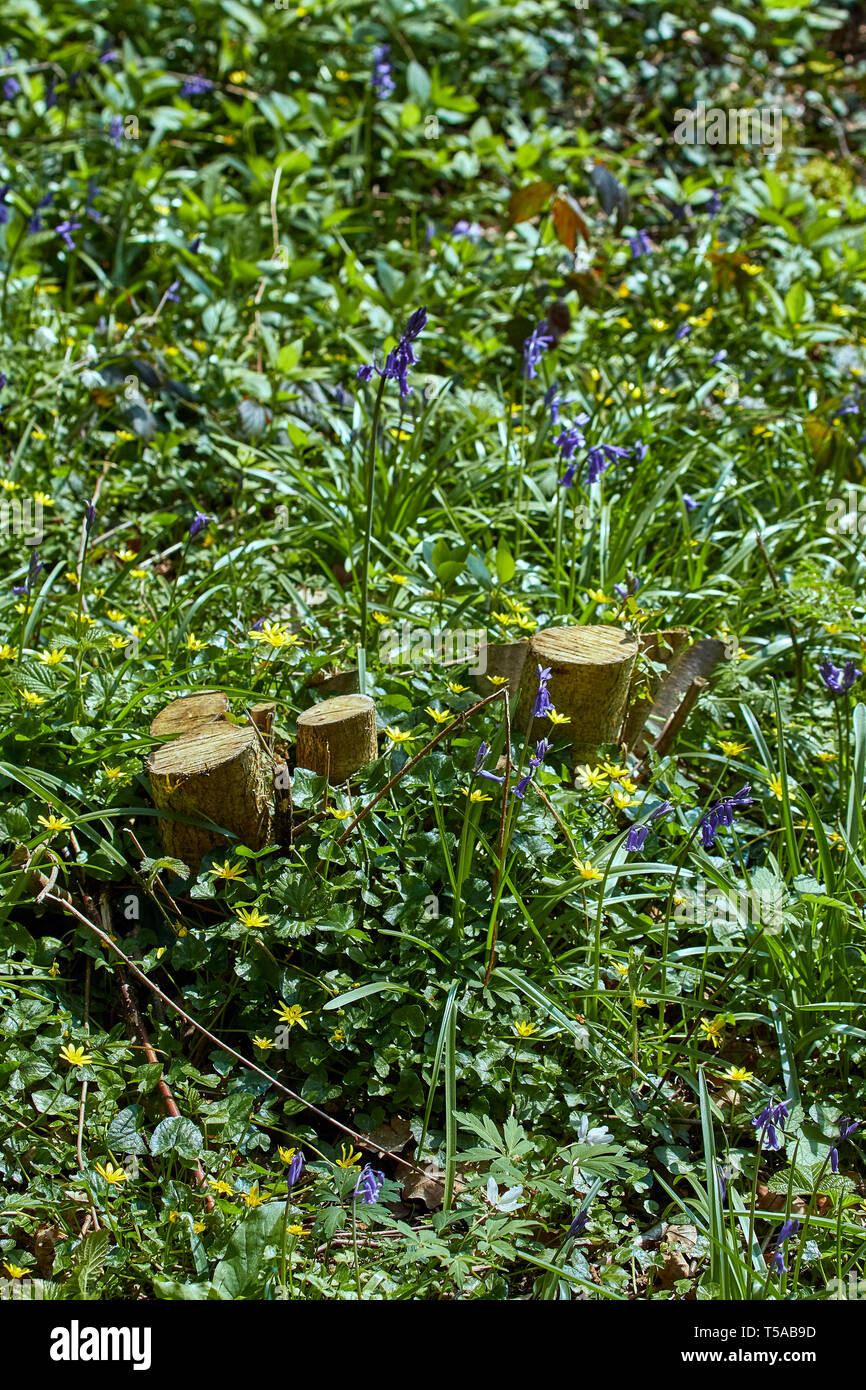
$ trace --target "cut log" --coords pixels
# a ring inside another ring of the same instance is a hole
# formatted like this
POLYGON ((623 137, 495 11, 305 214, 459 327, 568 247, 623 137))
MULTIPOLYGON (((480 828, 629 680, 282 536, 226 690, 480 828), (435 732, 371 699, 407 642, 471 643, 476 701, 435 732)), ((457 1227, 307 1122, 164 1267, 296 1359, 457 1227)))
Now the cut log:
POLYGON ((557 712, 568 717, 571 723, 560 728, 571 740, 570 760, 572 764, 594 762, 600 745, 617 743, 638 647, 637 639, 631 634, 613 626, 593 625, 550 628, 534 634, 529 640, 529 652, 523 673, 518 711, 518 729, 530 727, 531 740, 550 735, 555 730, 547 718, 531 719, 538 686, 538 666, 550 669, 549 696, 557 712))
POLYGON ((265 737, 269 738, 272 732, 276 708, 276 702, 265 702, 253 706, 250 711, 250 716, 254 724, 265 737))
POLYGON ((643 731, 636 741, 635 751, 642 757, 649 743, 655 743, 697 678, 706 679, 724 655, 726 645, 717 639, 701 638, 679 655, 673 664, 670 673, 662 683, 649 710, 643 731))
POLYGON ((327 674, 323 671, 318 672, 308 684, 308 688, 321 692, 330 696, 338 696, 358 693, 358 672, 356 668, 348 670, 337 671, 331 674, 327 674))
POLYGON ((348 694, 323 701, 300 715, 298 720, 296 758, 297 766, 306 768, 327 777, 332 784, 343 782, 362 766, 376 759, 378 752, 375 705, 371 697, 355 694, 348 694))
POLYGON ((479 694, 486 696, 501 687, 502 681, 492 682, 490 677, 495 676, 506 677, 508 684, 509 697, 513 698, 519 692, 524 668, 529 650, 529 641, 525 639, 511 643, 486 644, 486 673, 477 675, 475 684, 479 694))
MULTIPOLYGON (((629 704, 620 740, 630 749, 644 728, 651 709, 651 702, 662 683, 664 675, 644 666, 639 659, 634 668, 629 695, 629 704)), ((641 657, 655 664, 662 664, 670 669, 688 641, 689 633, 684 627, 641 634, 639 640, 641 657)))
POLYGON ((232 836, 250 849, 260 849, 270 842, 274 809, 274 788, 270 762, 261 747, 259 736, 253 728, 217 722, 182 736, 156 750, 146 762, 156 809, 211 821, 229 836, 206 827, 160 817, 159 828, 166 853, 185 862, 195 873, 204 854, 220 845, 229 843, 232 836))
POLYGON ((177 736, 189 734, 199 727, 220 721, 229 708, 229 702, 225 695, 218 691, 207 691, 202 693, 184 696, 174 700, 155 717, 150 727, 151 737, 168 740, 177 736))

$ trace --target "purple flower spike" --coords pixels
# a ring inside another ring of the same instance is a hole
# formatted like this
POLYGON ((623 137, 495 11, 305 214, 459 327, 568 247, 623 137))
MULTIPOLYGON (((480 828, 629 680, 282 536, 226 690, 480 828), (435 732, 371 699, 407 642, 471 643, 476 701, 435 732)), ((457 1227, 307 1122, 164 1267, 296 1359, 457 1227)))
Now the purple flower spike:
POLYGON ((368 1162, 361 1171, 354 1190, 354 1197, 360 1196, 363 1204, 370 1205, 377 1202, 385 1180, 384 1172, 374 1170, 368 1162))
POLYGON ((834 694, 846 694, 850 689, 855 679, 863 673, 855 664, 853 660, 848 660, 843 668, 837 667, 827 659, 819 667, 819 672, 828 690, 834 694))
POLYGON ((188 534, 190 540, 202 531, 212 521, 216 520, 215 516, 202 513, 197 510, 189 527, 188 534))
POLYGON ((526 379, 531 380, 537 377, 537 369, 544 351, 554 344, 554 338, 546 322, 542 320, 525 340, 523 346, 523 355, 524 359, 523 374, 526 379))

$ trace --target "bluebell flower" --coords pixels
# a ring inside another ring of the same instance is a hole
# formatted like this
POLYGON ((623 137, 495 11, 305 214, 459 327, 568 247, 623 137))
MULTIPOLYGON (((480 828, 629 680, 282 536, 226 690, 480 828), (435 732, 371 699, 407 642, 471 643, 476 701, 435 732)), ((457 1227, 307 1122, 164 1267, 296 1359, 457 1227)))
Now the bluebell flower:
POLYGON ((373 363, 363 364, 356 373, 356 378, 365 382, 371 379, 374 371, 382 378, 397 381, 401 398, 407 397, 413 390, 408 381, 408 369, 418 361, 412 345, 429 322, 426 308, 422 306, 412 314, 396 348, 388 354, 383 369, 373 363))
POLYGON ((12 100, 21 90, 20 82, 14 76, 10 76, 4 81, 3 88, 4 95, 7 100, 12 100))
POLYGON ((630 828, 626 842, 626 851, 633 852, 642 850, 648 835, 650 827, 654 821, 669 813, 673 808, 669 801, 665 801, 651 813, 644 822, 634 825, 630 828))
POLYGON ((641 463, 648 453, 648 446, 640 440, 634 447, 634 452, 637 463, 641 463))
MULTIPOLYGON (((586 412, 581 412, 575 419, 572 426, 565 426, 555 442, 565 460, 571 458, 578 448, 582 448, 586 442, 581 426, 587 423, 589 417, 586 412)), ((547 403, 547 394, 544 401, 547 403)))
POLYGON ((850 1137, 860 1126, 862 1122, 858 1121, 851 1122, 844 1118, 839 1121, 839 1136, 829 1154, 831 1170, 834 1174, 838 1172, 839 1161, 838 1160, 838 1146, 850 1137))
POLYGON ((722 825, 732 827, 735 810, 752 804, 750 784, 745 784, 735 796, 721 800, 705 813, 700 822, 703 849, 710 849, 714 847, 718 830, 722 825))
POLYGON ((56 89, 56 81, 51 77, 46 87, 44 96, 45 106, 46 110, 51 109, 57 104, 56 89))
POLYGON ((0 372, 0 392, 4 389, 7 383, 7 378, 5 373, 0 372))
POLYGON ((99 222, 102 220, 99 214, 96 212, 94 207, 95 199, 101 191, 97 185, 95 178, 91 177, 88 181, 86 195, 86 200, 85 213, 93 220, 99 222))
POLYGON ((180 280, 175 280, 170 285, 165 295, 166 301, 176 303, 180 301, 180 297, 177 292, 180 284, 180 280))
POLYGON ((123 130, 123 120, 121 116, 116 115, 111 118, 109 126, 109 138, 117 149, 121 148, 122 144, 123 130))
MULTIPOLYGON (((523 800, 528 787, 533 780, 538 767, 542 764, 545 757, 551 746, 550 742, 543 738, 537 742, 535 753, 530 757, 528 770, 520 778, 512 789, 512 793, 518 800, 523 800)), ((542 668, 539 667, 540 676, 542 668)))
POLYGON ((565 1241, 575 1238, 583 1234, 586 1229, 588 1222, 588 1210, 580 1209, 574 1218, 566 1234, 565 1241))
POLYGON ((651 255, 653 248, 645 231, 639 231, 635 236, 629 239, 629 244, 633 258, 637 259, 644 255, 651 255))
POLYGON ((489 752, 489 747, 483 740, 477 751, 476 756, 474 770, 474 775, 482 777, 502 785, 504 781, 504 776, 499 776, 484 769, 483 764, 489 752))
POLYGON ((379 100, 384 100, 391 96, 396 89, 396 85, 393 80, 390 59, 390 45, 384 44, 375 47, 373 51, 373 61, 372 84, 375 95, 379 100))
POLYGON ((210 90, 214 87, 215 83, 211 80, 199 75, 194 75, 186 80, 181 88, 180 95, 183 97, 201 95, 210 90))
POLYGON ((828 690, 835 694, 843 694, 848 692, 853 684, 854 680, 862 674, 861 670, 857 668, 853 660, 848 660, 843 668, 836 667, 828 658, 819 665, 819 672, 828 690))
POLYGON ((781 1147, 776 1130, 789 1115, 789 1108, 785 1102, 776 1103, 771 1099, 770 1104, 763 1109, 758 1116, 753 1118, 752 1125, 759 1130, 766 1140, 764 1147, 770 1150, 779 1150, 781 1147))
POLYGON ((12 185, 7 184, 0 187, 0 225, 7 223, 9 218, 9 210, 7 204, 7 199, 12 185))
POLYGON ((53 202, 54 194, 51 191, 42 197, 36 204, 29 220, 28 227, 29 234, 36 234, 42 230, 42 221, 39 215, 40 210, 53 202))
POLYGON ((609 467, 614 460, 630 457, 631 449, 627 447, 604 444, 599 444, 590 449, 587 455, 588 475, 588 484, 594 484, 609 467))
POLYGON ((362 1204, 369 1205, 377 1202, 385 1180, 384 1172, 374 1170, 368 1162, 361 1171, 354 1190, 354 1197, 361 1196, 362 1204))
POLYGON ((727 349, 721 349, 716 352, 710 360, 710 365, 717 365, 725 361, 728 355, 727 349))
POLYGON ((292 1158, 289 1164, 287 1172, 287 1190, 291 1190, 297 1182, 300 1176, 304 1163, 304 1157, 302 1153, 298 1152, 292 1158))
POLYGON ((635 595, 641 587, 643 582, 638 576, 629 576, 626 584, 618 583, 613 586, 614 593, 623 601, 629 597, 635 595))
POLYGON ((112 48, 108 45, 103 51, 98 60, 101 63, 108 63, 118 61, 120 56, 119 50, 112 48))
POLYGON ((554 344, 555 339, 546 322, 542 320, 536 326, 525 340, 523 344, 523 354, 524 362, 522 374, 526 379, 531 380, 537 377, 537 369, 544 351, 554 344))
POLYGON ((691 495, 684 493, 682 496, 683 503, 686 511, 690 513, 696 510, 699 504, 691 495))
POLYGON ((197 254, 202 239, 201 236, 197 236, 188 246, 188 249, 191 254, 197 254))
POLYGON ((189 539, 192 539, 198 534, 212 521, 216 520, 215 516, 208 515, 196 510, 192 521, 189 526, 188 531, 189 539))
POLYGON ((784 1222, 779 1231, 776 1248, 773 1259, 773 1266, 777 1273, 783 1274, 788 1272, 785 1262, 785 1243, 800 1231, 800 1222, 794 1217, 784 1222))
POLYGON ((674 335, 675 341, 680 341, 690 336, 692 330, 690 325, 687 323, 682 323, 677 329, 674 335))
POLYGON ((91 499, 86 503, 85 510, 85 520, 86 532, 88 536, 95 521, 96 515, 96 509, 94 501, 91 499))
POLYGON ((71 250, 75 250, 75 243, 71 235, 72 232, 81 228, 82 224, 77 222, 66 219, 57 225, 55 229, 55 234, 60 236, 63 240, 67 248, 71 250))
POLYGON ((455 225, 452 231, 452 239, 466 239, 475 245, 479 242, 483 234, 483 230, 479 223, 469 223, 466 219, 461 219, 455 225))
POLYGON ((536 698, 533 710, 533 718, 538 718, 546 716, 549 710, 553 708, 553 704, 549 696, 548 687, 552 672, 552 668, 543 668, 539 663, 537 667, 538 675, 538 686, 536 698))
POLYGON ((559 420, 561 403, 556 384, 552 384, 546 391, 543 400, 545 406, 549 408, 551 426, 556 426, 559 420))

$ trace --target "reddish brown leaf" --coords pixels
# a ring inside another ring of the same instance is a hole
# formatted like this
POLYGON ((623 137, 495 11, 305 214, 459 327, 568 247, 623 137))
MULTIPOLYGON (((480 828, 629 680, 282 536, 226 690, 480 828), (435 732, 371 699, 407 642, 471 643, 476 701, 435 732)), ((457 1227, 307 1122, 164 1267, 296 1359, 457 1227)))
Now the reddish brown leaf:
POLYGON ((544 209, 553 191, 553 187, 545 181, 538 181, 517 190, 512 194, 509 203, 509 221, 511 225, 531 219, 544 209))
POLYGON ((586 244, 590 244, 588 230, 577 203, 570 194, 559 192, 554 198, 552 208, 554 228, 559 241, 573 253, 575 252, 578 233, 582 236, 586 244))

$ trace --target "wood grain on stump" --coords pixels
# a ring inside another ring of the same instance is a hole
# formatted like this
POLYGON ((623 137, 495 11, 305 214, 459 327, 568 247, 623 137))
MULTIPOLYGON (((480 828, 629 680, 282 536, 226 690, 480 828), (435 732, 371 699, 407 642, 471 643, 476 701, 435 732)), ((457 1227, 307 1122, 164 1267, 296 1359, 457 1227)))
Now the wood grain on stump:
POLYGON ((349 694, 325 700, 299 715, 297 731, 296 764, 329 778, 331 783, 343 782, 362 766, 376 759, 378 752, 375 705, 371 698, 357 694, 349 694))
MULTIPOLYGON (((209 819, 249 848, 258 849, 268 844, 273 822, 274 792, 270 767, 255 729, 217 722, 180 737, 153 752, 146 764, 156 809, 196 818, 209 819)), ((228 843, 228 837, 204 827, 161 818, 158 825, 166 852, 196 871, 203 855, 219 845, 228 843)))
POLYGON ((531 637, 521 685, 517 727, 521 730, 531 724, 530 735, 533 740, 551 734, 554 729, 547 718, 531 719, 538 686, 538 666, 550 669, 549 696, 557 712, 568 717, 571 722, 558 730, 571 738, 571 764, 593 762, 601 744, 617 743, 638 647, 637 639, 631 634, 612 626, 592 625, 543 629, 531 637))
POLYGON ((184 696, 174 700, 155 717, 150 727, 150 735, 155 738, 168 739, 193 732, 198 727, 220 721, 229 708, 229 702, 225 695, 218 691, 207 691, 202 693, 184 696))

